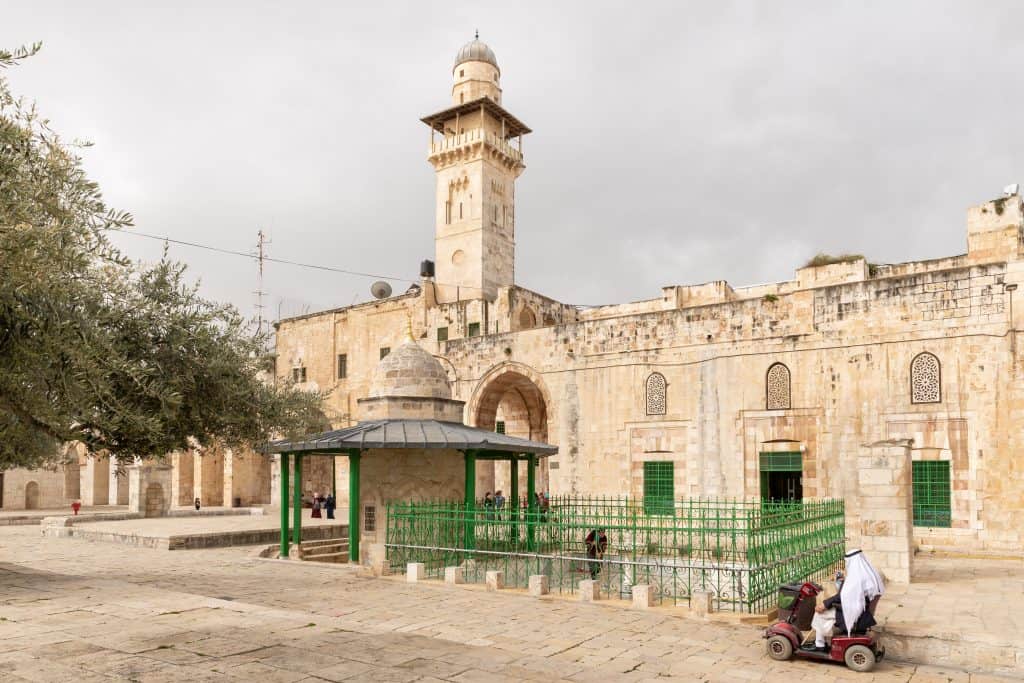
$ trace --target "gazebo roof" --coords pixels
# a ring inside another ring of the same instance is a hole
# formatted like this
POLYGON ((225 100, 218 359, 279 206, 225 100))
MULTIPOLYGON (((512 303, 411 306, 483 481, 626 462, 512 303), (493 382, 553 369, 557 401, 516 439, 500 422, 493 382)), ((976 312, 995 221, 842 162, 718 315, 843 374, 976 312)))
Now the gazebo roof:
POLYGON ((269 443, 261 450, 265 453, 326 453, 373 449, 442 449, 486 451, 514 454, 530 454, 549 456, 557 453, 557 446, 510 436, 453 422, 424 419, 387 419, 361 422, 352 427, 324 432, 294 440, 280 440, 269 443))

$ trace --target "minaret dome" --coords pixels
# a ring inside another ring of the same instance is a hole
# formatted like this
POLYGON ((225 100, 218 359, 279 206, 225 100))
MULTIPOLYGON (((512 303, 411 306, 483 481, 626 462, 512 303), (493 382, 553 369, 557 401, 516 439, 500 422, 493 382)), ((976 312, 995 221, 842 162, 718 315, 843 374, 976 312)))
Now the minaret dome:
POLYGON ((453 79, 454 83, 452 92, 453 104, 457 105, 472 101, 485 96, 497 103, 501 103, 500 71, 494 51, 485 43, 479 40, 479 32, 474 39, 466 44, 458 51, 453 69, 453 79))

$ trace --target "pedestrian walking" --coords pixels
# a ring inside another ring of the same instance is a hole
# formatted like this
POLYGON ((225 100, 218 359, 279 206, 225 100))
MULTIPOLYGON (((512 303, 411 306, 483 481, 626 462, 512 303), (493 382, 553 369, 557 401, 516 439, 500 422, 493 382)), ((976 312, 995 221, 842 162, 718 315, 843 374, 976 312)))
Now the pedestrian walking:
POLYGON ((312 508, 312 518, 322 518, 321 509, 321 501, 319 493, 314 493, 313 497, 312 508))
POLYGON ((335 519, 334 513, 336 508, 336 501, 334 497, 333 493, 329 493, 326 498, 325 504, 325 508, 327 515, 327 519, 335 519))
POLYGON ((592 580, 596 580, 601 570, 601 560, 607 548, 608 542, 607 536, 603 528, 598 528, 591 531, 585 538, 587 557, 592 560, 589 564, 590 575, 592 580))

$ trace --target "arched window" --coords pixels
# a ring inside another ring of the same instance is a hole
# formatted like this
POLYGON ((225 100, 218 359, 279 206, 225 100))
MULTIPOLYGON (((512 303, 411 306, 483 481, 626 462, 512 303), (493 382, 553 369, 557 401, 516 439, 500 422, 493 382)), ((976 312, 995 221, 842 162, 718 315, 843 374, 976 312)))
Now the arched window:
POLYGON ((778 410, 791 409, 791 380, 789 368, 781 363, 774 363, 769 368, 766 375, 766 410, 778 410))
POLYGON ((666 396, 667 388, 666 378, 661 374, 656 372, 649 375, 646 381, 646 413, 649 415, 664 415, 667 411, 667 400, 666 396))
POLYGON ((941 368, 939 360, 934 354, 923 352, 913 358, 910 369, 911 402, 915 404, 926 403, 941 403, 941 368))

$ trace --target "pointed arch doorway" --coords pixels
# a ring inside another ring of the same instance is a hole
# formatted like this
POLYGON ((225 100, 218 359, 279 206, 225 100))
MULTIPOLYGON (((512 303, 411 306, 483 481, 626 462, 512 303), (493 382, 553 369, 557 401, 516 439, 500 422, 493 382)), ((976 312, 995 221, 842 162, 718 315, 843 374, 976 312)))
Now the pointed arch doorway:
MULTIPOLYGON (((489 371, 480 381, 470 401, 468 412, 469 424, 478 428, 498 431, 507 435, 549 444, 549 399, 547 390, 539 374, 530 367, 517 363, 503 363, 489 371)), ((507 498, 512 491, 525 491, 526 472, 521 467, 517 473, 517 481, 513 483, 510 463, 498 461, 494 462, 477 462, 477 494, 501 490, 507 498)), ((547 458, 538 465, 537 491, 549 491, 549 476, 547 458)))

